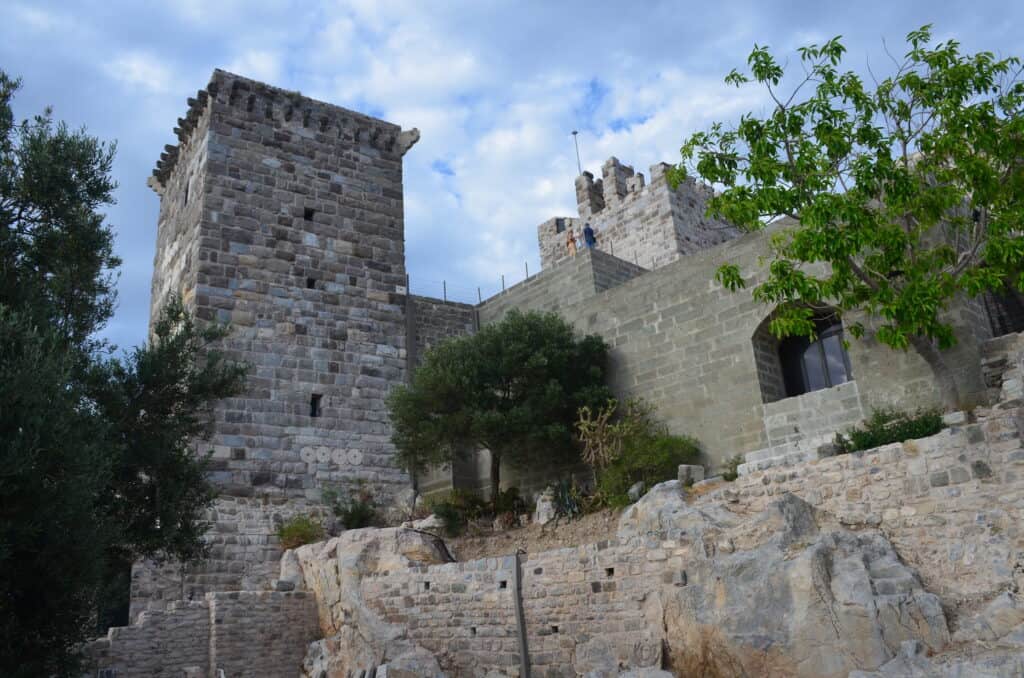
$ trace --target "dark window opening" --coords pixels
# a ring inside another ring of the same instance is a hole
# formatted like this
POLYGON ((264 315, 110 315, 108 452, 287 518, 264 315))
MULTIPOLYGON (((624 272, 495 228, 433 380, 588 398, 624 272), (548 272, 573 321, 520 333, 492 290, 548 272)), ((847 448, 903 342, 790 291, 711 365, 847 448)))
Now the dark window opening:
POLYGON ((306 280, 306 288, 309 289, 315 289, 316 283, 316 279, 311 277, 307 277, 306 280))
POLYGON ((477 631, 476 627, 471 627, 470 630, 471 636, 476 636, 477 632, 477 631))
POLYGON ((559 628, 557 625, 553 625, 549 628, 551 628, 551 632, 554 634, 558 634, 559 632, 559 628))
POLYGON ((614 568, 605 568, 605 573, 607 577, 613 577, 615 573, 615 572, 614 568))
POLYGON ((507 582, 506 580, 502 580, 500 581, 499 582, 499 589, 506 589, 507 587, 507 582))
POLYGON ((312 221, 315 214, 315 210, 307 207, 308 208, 304 208, 304 221, 312 221))
POLYGON ((351 286, 355 286, 357 284, 357 280, 356 276, 349 276, 349 283, 351 286))
POLYGON ((780 342, 778 351, 787 397, 794 396, 839 385, 852 379, 848 356, 843 345, 842 324, 836 318, 822 318, 815 321, 817 337, 814 341, 807 337, 789 337, 780 342))
POLYGON ((423 584, 425 592, 430 590, 430 582, 428 581, 424 581, 423 584))
POLYGON ((1002 292, 990 292, 983 295, 982 300, 989 320, 992 333, 996 337, 1018 332, 1024 331, 1024 296, 1010 285, 1006 285, 1002 292))
POLYGON ((189 199, 189 195, 190 183, 191 178, 189 175, 186 179, 184 186, 184 204, 188 204, 189 199))
POLYGON ((322 394, 312 394, 310 401, 310 417, 321 417, 321 408, 322 394))
POLYGON ((556 234, 564 232, 566 228, 565 219, 561 218, 555 218, 555 224, 556 234))

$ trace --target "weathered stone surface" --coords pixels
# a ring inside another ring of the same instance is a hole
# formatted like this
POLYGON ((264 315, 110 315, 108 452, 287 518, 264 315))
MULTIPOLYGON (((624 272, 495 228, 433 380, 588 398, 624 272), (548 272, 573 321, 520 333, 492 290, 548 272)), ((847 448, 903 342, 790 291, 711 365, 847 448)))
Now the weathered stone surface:
POLYGON ((629 488, 627 492, 628 497, 631 502, 635 502, 639 500, 645 489, 645 483, 642 481, 638 481, 629 488))
POLYGON ((541 525, 545 525, 555 519, 556 515, 553 492, 549 489, 541 493, 536 502, 535 510, 533 516, 533 522, 541 525))
POLYGON ((425 667, 426 658, 433 658, 411 641, 402 625, 389 622, 366 605, 360 585, 362 578, 393 572, 407 572, 411 566, 443 563, 449 560, 446 548, 439 539, 423 532, 401 528, 367 529, 348 531, 326 542, 302 546, 294 551, 302 568, 306 588, 316 596, 323 640, 311 644, 303 666, 309 678, 342 678, 386 664, 393 664, 394 671, 408 671, 410 666, 425 667))

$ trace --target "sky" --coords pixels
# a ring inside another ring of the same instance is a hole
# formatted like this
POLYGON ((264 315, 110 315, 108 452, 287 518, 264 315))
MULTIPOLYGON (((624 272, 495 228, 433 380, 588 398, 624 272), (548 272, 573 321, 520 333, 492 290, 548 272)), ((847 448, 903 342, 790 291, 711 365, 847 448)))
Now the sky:
POLYGON ((145 184, 164 144, 177 143, 172 130, 193 95, 218 67, 420 130, 423 138, 405 157, 405 226, 408 269, 413 293, 441 297, 443 280, 452 299, 475 302, 478 286, 485 297, 500 290, 502 274, 509 285, 540 269, 535 227, 552 216, 576 216, 574 181, 577 171, 571 130, 578 130, 581 165, 599 177, 601 164, 612 154, 645 174, 657 161, 678 162, 681 140, 715 121, 736 121, 745 111, 764 112, 768 106, 758 89, 725 86, 723 76, 743 63, 756 42, 795 62, 797 47, 843 35, 849 68, 885 72, 891 65, 885 51, 903 54, 905 33, 931 22, 937 38, 957 38, 967 50, 1024 56, 1024 2, 872 1, 621 2, 471 1, 466 2, 205 0, 68 2, 5 0, 0 5, 0 68, 25 81, 14 103, 17 118, 29 117, 51 104, 55 117, 117 144, 116 203, 106 210, 117 235, 116 252, 122 258, 117 311, 102 335, 123 349, 142 343, 146 335, 159 198, 145 184))

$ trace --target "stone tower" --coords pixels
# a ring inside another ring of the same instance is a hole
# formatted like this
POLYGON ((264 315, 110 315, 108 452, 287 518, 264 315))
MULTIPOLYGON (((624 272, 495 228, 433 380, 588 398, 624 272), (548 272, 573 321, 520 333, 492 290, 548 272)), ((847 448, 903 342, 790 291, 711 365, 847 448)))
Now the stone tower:
POLYGON ((661 162, 650 168, 651 183, 647 184, 642 173, 612 157, 603 164, 601 178, 597 179, 589 172, 584 172, 574 180, 579 217, 560 217, 551 219, 538 226, 538 239, 542 267, 546 268, 567 256, 565 229, 580 230, 588 221, 597 234, 599 249, 647 269, 659 268, 684 256, 698 252, 736 237, 740 232, 730 223, 706 216, 707 201, 712 195, 712 189, 691 179, 683 182, 674 190, 667 181, 666 172, 671 166, 661 162))
MULTIPOLYGON (((166 147, 148 183, 161 197, 152 291, 151 319, 172 294, 180 295, 189 310, 202 321, 230 323, 231 331, 222 348, 232 357, 252 365, 246 393, 216 406, 214 439, 201 450, 214 450, 212 479, 223 495, 215 506, 213 542, 244 524, 258 525, 247 539, 226 539, 226 544, 263 549, 273 561, 272 524, 263 506, 276 506, 274 519, 317 498, 323 486, 344 490, 358 481, 386 502, 409 481, 394 463, 384 399, 390 386, 405 380, 407 339, 402 156, 420 138, 416 129, 405 132, 393 124, 216 69, 207 87, 199 91, 175 129, 180 144, 166 147)), ((244 576, 229 554, 220 553, 205 568, 244 576)), ((197 588, 229 588, 236 582, 224 578, 205 581, 197 588)), ((251 551, 239 557, 252 561, 251 551)))

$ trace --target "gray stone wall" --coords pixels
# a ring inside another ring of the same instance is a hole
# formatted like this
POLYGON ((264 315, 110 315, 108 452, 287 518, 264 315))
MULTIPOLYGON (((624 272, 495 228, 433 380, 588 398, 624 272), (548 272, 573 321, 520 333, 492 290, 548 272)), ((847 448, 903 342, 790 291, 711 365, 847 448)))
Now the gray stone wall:
POLYGON ((108 671, 120 678, 139 678, 192 676, 196 678, 216 675, 218 668, 233 678, 272 678, 299 675, 307 645, 320 637, 315 600, 305 592, 247 592, 211 593, 198 600, 176 602, 166 610, 145 612, 132 626, 111 628, 106 636, 90 644, 87 649, 88 662, 94 672, 108 671))
MULTIPOLYGON (((691 180, 685 181, 674 191, 665 179, 666 163, 651 166, 651 184, 647 185, 643 176, 612 157, 602 167, 603 178, 596 181, 588 171, 576 179, 579 219, 570 220, 573 226, 582 229, 584 223, 589 222, 597 235, 598 249, 645 268, 654 269, 693 253, 736 237, 739 231, 726 222, 706 217, 706 201, 712 194, 710 189, 691 180), (600 193, 601 200, 594 199, 600 193)), ((552 219, 537 227, 542 269, 568 256, 564 233, 557 233, 556 220, 552 219)))
MULTIPOLYGON (((653 534, 650 540, 611 541, 523 556, 522 573, 523 606, 533 675, 574 675, 591 660, 596 668, 606 665, 609 654, 632 666, 660 666, 661 645, 648 629, 644 611, 644 593, 661 584, 666 571, 682 571, 681 543, 664 542, 653 534)), ((490 670, 516 671, 519 663, 514 604, 514 557, 438 565, 361 579, 363 599, 388 621, 400 623, 408 629, 408 636, 440 658, 457 675, 482 675, 490 670)))
MULTIPOLYGON (((611 346, 611 375, 613 389, 622 396, 638 395, 650 400, 673 432, 697 436, 712 468, 735 455, 768 447, 765 400, 760 381, 756 339, 771 309, 753 300, 750 291, 767 273, 761 260, 772 231, 750 234, 683 258, 602 291, 579 282, 594 278, 587 270, 610 256, 603 252, 560 262, 527 282, 483 302, 479 307, 481 325, 499 320, 511 307, 555 311, 572 323, 580 333, 599 333, 611 346), (748 274, 747 289, 733 294, 714 281, 715 270, 726 261, 736 263, 748 274)), ((839 394, 822 393, 810 398, 827 399, 854 408, 845 413, 832 412, 829 418, 843 424, 875 407, 890 405, 913 409, 942 403, 931 369, 916 353, 895 351, 870 340, 852 340, 848 356, 860 401, 839 394)), ((984 402, 987 396, 978 358, 988 325, 978 321, 979 305, 962 302, 954 305, 949 316, 959 330, 960 342, 946 353, 966 402, 984 402)), ((808 407, 805 426, 816 408, 808 407)), ((816 427, 814 435, 825 434, 824 428, 816 427)))
POLYGON ((135 620, 141 612, 160 610, 178 600, 199 600, 206 592, 219 591, 258 590, 267 585, 278 570, 282 551, 276 531, 283 523, 297 515, 308 514, 325 522, 329 517, 324 505, 303 499, 280 496, 265 496, 257 498, 222 496, 217 499, 205 517, 211 527, 205 537, 210 546, 208 557, 201 562, 186 565, 176 562, 157 563, 152 561, 140 561, 133 566, 129 618, 135 620))
POLYGON ((153 283, 153 318, 169 294, 178 293, 201 322, 230 323, 231 332, 219 348, 230 357, 252 366, 245 394, 216 404, 213 439, 196 443, 197 454, 212 450, 211 478, 225 497, 213 507, 210 561, 182 573, 178 565, 137 567, 132 598, 134 611, 163 606, 169 598, 242 588, 245 577, 260 576, 280 558, 273 531, 288 515, 312 509, 324 486, 351 492, 356 484, 371 490, 382 505, 409 484, 408 476, 395 465, 384 398, 392 385, 405 381, 408 361, 402 178, 402 156, 418 138, 418 132, 217 70, 206 88, 189 101, 189 110, 176 129, 180 144, 165 150, 149 183, 162 198, 153 283))
POLYGON ((472 305, 455 302, 448 302, 433 298, 410 295, 408 309, 412 331, 410 364, 414 366, 420 364, 424 353, 433 346, 449 338, 471 334, 477 329, 476 308, 472 305))

